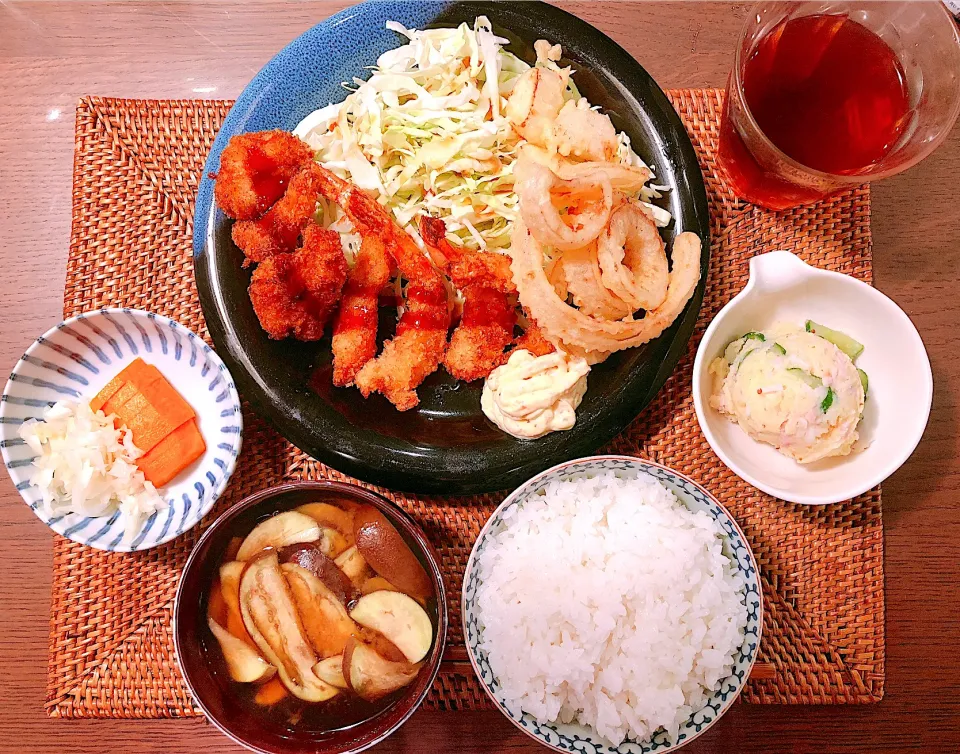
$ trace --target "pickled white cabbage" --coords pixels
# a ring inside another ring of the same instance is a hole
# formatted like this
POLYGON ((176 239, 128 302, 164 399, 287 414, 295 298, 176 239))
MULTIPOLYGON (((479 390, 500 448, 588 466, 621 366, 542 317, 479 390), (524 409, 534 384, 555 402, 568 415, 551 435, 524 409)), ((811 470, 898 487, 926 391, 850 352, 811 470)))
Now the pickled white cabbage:
POLYGON ((31 483, 40 489, 44 504, 51 515, 79 514, 87 516, 107 516, 119 509, 124 517, 124 540, 128 543, 140 529, 146 517, 168 506, 136 465, 136 459, 143 454, 134 444, 130 430, 115 428, 112 416, 105 416, 102 411, 93 412, 87 402, 61 401, 46 409, 41 421, 33 419, 24 422, 18 434, 36 455, 31 483))

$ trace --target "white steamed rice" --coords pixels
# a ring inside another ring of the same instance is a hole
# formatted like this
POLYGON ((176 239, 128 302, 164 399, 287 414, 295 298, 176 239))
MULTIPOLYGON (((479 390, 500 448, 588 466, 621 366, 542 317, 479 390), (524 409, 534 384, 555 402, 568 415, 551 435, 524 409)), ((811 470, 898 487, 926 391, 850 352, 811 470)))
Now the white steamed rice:
POLYGON ((691 512, 664 486, 650 477, 622 479, 610 472, 588 479, 548 482, 542 494, 507 508, 478 559, 481 583, 476 594, 481 646, 501 687, 501 697, 511 713, 528 712, 541 723, 580 721, 618 745, 627 737, 644 741, 662 726, 672 741, 690 714, 701 708, 732 669, 733 658, 742 643, 747 616, 743 580, 733 563, 722 552, 721 531, 711 515, 691 512))

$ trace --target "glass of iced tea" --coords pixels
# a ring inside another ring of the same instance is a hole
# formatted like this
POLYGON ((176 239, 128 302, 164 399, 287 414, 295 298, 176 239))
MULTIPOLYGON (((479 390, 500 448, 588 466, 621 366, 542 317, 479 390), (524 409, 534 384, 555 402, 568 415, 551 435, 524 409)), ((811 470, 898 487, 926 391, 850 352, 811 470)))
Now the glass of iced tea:
POLYGON ((946 138, 960 111, 960 38, 952 18, 940 2, 764 2, 753 8, 738 42, 734 67, 730 75, 721 126, 718 161, 735 193, 743 200, 777 210, 810 203, 837 191, 904 171, 928 155, 946 138))

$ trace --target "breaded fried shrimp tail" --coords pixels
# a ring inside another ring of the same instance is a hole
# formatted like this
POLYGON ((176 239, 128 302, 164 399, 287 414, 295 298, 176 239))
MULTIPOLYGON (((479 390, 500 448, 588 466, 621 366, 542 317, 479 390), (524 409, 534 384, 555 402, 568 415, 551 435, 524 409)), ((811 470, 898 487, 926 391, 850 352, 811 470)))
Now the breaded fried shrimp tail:
POLYGON ((506 362, 505 350, 512 342, 516 316, 514 308, 503 293, 492 288, 473 285, 464 289, 464 302, 461 320, 451 337, 443 362, 447 371, 454 377, 468 382, 487 377, 495 368, 506 362))
POLYGON ((363 237, 355 265, 349 274, 334 325, 332 345, 334 370, 333 383, 338 386, 352 385, 357 374, 364 365, 376 356, 376 341, 378 321, 378 300, 380 291, 389 281, 393 271, 392 259, 387 255, 382 239, 374 235, 368 234, 363 237))
POLYGON ((445 225, 442 220, 425 216, 420 219, 421 236, 434 258, 438 260, 464 297, 463 311, 460 323, 453 332, 443 363, 448 372, 454 377, 468 381, 484 378, 505 361, 505 350, 513 340, 513 332, 516 319, 514 308, 508 301, 507 293, 514 291, 508 257, 497 254, 464 250, 454 246, 445 238, 445 225))
POLYGON ((430 281, 426 284, 412 281, 407 287, 404 312, 399 321, 396 337, 384 344, 383 351, 377 358, 367 362, 356 376, 355 381, 365 398, 374 392, 382 393, 401 412, 415 407, 419 401, 415 390, 423 380, 437 369, 445 352, 449 320, 447 293, 442 281, 430 281))

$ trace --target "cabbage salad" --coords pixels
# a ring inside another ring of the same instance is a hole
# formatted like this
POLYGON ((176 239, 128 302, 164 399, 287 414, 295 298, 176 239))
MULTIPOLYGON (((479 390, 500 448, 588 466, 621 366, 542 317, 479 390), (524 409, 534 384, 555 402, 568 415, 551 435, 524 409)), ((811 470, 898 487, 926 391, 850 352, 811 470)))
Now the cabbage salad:
MULTIPOLYGON (((501 47, 509 41, 493 33, 488 18, 480 16, 471 27, 465 23, 456 28, 413 30, 391 20, 386 27, 406 37, 409 42, 380 56, 369 80, 355 79, 345 100, 317 110, 300 123, 294 132, 316 151, 319 163, 362 188, 375 191, 402 227, 419 241, 415 219, 424 211, 445 221, 451 241, 473 249, 506 250, 510 244, 512 222, 519 216, 518 198, 514 190, 513 166, 522 142, 504 115, 506 101, 518 79, 530 66, 501 47)), ((351 225, 336 205, 321 198, 318 221, 346 234, 347 253, 358 249, 359 238, 350 235, 351 225)), ((625 164, 644 165, 631 148, 627 135, 620 133, 618 159, 625 164)), ((575 100, 581 97, 571 80, 564 97, 575 100)), ((542 57, 536 65, 556 66, 555 61, 542 57)), ((654 186, 644 200, 658 196, 654 186)))

